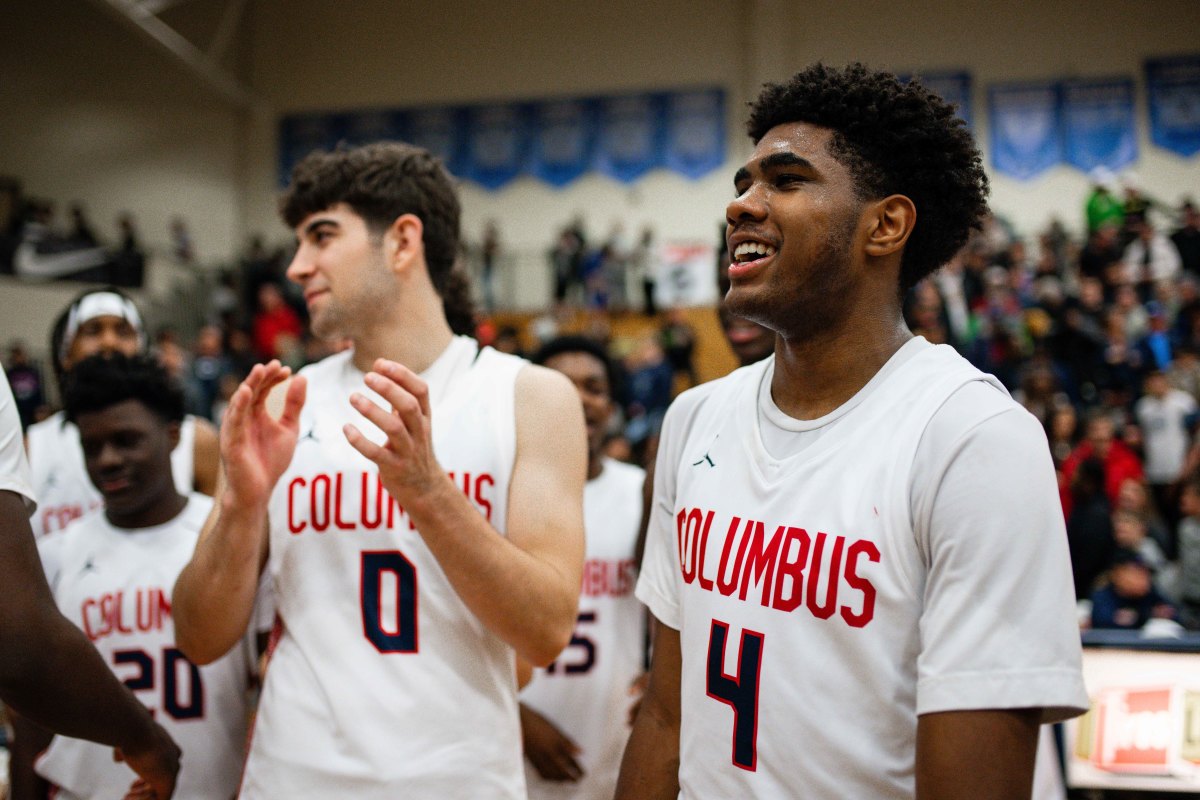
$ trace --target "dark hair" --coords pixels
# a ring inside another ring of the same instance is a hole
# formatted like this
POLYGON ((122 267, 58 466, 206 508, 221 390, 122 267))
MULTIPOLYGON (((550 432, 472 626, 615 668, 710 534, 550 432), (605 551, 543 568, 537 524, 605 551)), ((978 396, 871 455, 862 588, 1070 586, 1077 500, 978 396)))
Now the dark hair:
POLYGON ((59 314, 52 325, 50 339, 50 356, 57 385, 61 391, 65 389, 65 368, 62 361, 62 352, 66 330, 72 309, 80 303, 84 298, 94 294, 109 293, 117 295, 129 301, 133 302, 128 294, 115 286, 105 286, 84 290, 75 296, 72 300, 59 314))
POLYGON ((357 147, 340 146, 331 152, 314 151, 298 163, 292 171, 290 185, 280 200, 280 212, 287 225, 294 228, 310 215, 343 202, 363 218, 372 234, 381 235, 400 215, 413 214, 421 220, 426 261, 432 283, 440 295, 445 296, 447 280, 456 262, 460 247, 460 206, 452 179, 440 160, 424 149, 401 142, 379 142, 357 147))
POLYGON ((831 129, 830 153, 848 168, 860 199, 879 199, 895 193, 907 196, 917 208, 917 221, 902 255, 900 286, 902 293, 946 262, 965 244, 972 229, 979 229, 986 210, 988 183, 974 139, 952 107, 915 80, 905 84, 889 73, 870 70, 859 62, 838 70, 816 63, 782 84, 767 84, 752 106, 746 129, 756 145, 774 126, 794 122, 804 122, 831 129))
POLYGON ((137 400, 166 422, 180 423, 184 417, 184 395, 182 390, 154 358, 141 354, 131 357, 118 353, 108 355, 98 354, 82 360, 72 368, 67 377, 64 393, 64 403, 67 419, 74 422, 79 415, 103 410, 127 400, 137 400))
POLYGON ((594 340, 583 336, 573 335, 566 335, 552 339, 539 347, 530 360, 536 364, 543 365, 553 357, 567 353, 582 353, 592 356, 603 365, 609 385, 609 395, 614 398, 618 396, 619 384, 619 375, 615 364, 603 346, 594 340))

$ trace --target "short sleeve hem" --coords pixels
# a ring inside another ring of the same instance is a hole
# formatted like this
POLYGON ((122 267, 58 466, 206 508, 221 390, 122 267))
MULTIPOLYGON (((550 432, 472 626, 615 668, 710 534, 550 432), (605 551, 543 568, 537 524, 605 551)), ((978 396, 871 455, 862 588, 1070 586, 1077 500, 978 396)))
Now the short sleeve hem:
POLYGON ((651 612, 662 623, 676 630, 680 630, 681 624, 678 604, 668 599, 655 586, 651 585, 644 573, 636 585, 635 595, 651 612))
POLYGON ((917 714, 964 710, 1038 708, 1042 710, 1042 724, 1054 723, 1077 716, 1089 708, 1089 700, 1080 672, 1069 668, 1046 668, 1037 670, 1008 671, 999 674, 965 673, 921 680, 918 684, 917 714))

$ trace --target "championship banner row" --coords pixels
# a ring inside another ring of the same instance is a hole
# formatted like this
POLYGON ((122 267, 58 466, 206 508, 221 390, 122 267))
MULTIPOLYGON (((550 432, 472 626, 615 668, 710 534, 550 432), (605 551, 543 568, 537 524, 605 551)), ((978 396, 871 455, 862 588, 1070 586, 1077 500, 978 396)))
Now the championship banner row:
POLYGON ((631 183, 652 169, 667 168, 695 180, 725 163, 725 97, 722 89, 695 90, 484 105, 377 110, 347 113, 284 116, 280 126, 280 178, 285 183, 293 165, 311 151, 394 138, 424 147, 440 157, 453 174, 494 191, 521 175, 531 175, 559 188, 589 172, 596 171, 622 182, 631 183))

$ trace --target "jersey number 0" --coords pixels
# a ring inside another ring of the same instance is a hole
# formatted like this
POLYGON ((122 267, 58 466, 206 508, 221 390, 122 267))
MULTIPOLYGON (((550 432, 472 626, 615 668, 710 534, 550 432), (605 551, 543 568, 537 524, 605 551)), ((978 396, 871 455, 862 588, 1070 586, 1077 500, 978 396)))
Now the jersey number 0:
POLYGON ((360 595, 364 636, 382 653, 414 653, 418 651, 417 588, 417 569, 400 551, 364 551, 361 555, 360 595))

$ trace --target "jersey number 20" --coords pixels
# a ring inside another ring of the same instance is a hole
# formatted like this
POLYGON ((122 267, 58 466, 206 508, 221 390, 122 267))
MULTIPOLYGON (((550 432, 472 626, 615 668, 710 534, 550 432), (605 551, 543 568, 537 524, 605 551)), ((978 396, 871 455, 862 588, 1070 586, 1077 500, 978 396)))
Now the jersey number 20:
POLYGON ((364 636, 382 653, 414 653, 418 650, 417 592, 417 569, 400 551, 364 551, 361 555, 360 593, 364 636))
POLYGON ((707 696, 731 706, 734 715, 732 754, 732 764, 748 771, 756 771, 757 753, 757 727, 759 675, 765 635, 757 632, 743 629, 738 650, 737 672, 731 676, 724 672, 724 659, 729 629, 728 624, 714 619, 711 626, 707 662, 707 696))

